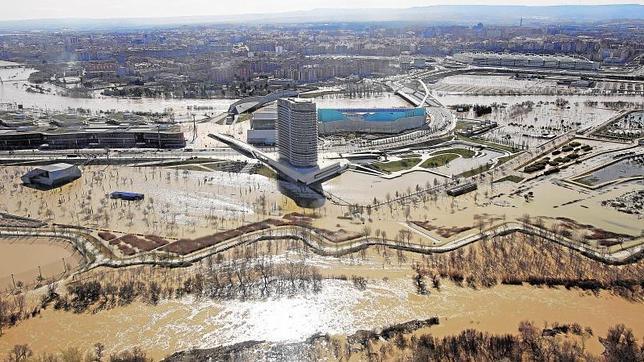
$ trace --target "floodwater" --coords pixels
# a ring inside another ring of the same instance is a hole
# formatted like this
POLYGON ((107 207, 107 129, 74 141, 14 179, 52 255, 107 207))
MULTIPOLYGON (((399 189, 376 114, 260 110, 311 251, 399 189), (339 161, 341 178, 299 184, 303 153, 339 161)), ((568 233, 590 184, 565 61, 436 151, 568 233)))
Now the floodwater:
MULTIPOLYGON (((300 341, 316 333, 349 334, 361 329, 376 329, 410 320, 438 316, 441 326, 431 327, 430 332, 436 335, 454 334, 469 327, 496 333, 515 333, 520 320, 530 320, 539 325, 549 322, 569 323, 576 322, 592 328, 596 336, 605 334, 608 328, 617 323, 624 323, 634 330, 636 337, 640 338, 644 332, 644 304, 635 303, 604 293, 597 297, 579 292, 562 289, 545 289, 522 286, 498 286, 490 289, 476 290, 447 284, 427 296, 416 295, 410 275, 387 280, 370 280, 365 291, 357 291, 349 281, 324 280, 322 293, 285 298, 256 301, 232 301, 218 302, 188 298, 162 302, 155 307, 139 303, 94 314, 78 314, 48 310, 39 317, 22 322, 19 326, 6 330, 0 341, 0 356, 17 343, 28 343, 36 352, 55 351, 70 345, 89 350, 94 343, 101 342, 112 352, 139 346, 158 359, 175 351, 193 348, 205 348, 251 340, 286 341, 300 341)), ((596 354, 602 350, 595 337, 586 346, 596 354)))
POLYGON ((12 282, 10 277, 12 273, 16 282, 22 282, 26 284, 33 283, 39 272, 38 267, 40 266, 43 277, 47 278, 61 274, 66 270, 62 260, 70 270, 78 266, 80 258, 66 241, 62 240, 35 238, 0 238, 0 291, 10 286, 12 282))
MULTIPOLYGON (((97 95, 93 98, 74 98, 58 95, 59 88, 50 84, 46 84, 42 87, 51 91, 44 94, 27 91, 29 84, 26 80, 35 70, 31 68, 19 68, 15 69, 0 69, 0 77, 3 81, 0 85, 0 103, 17 103, 29 107, 34 107, 57 110, 66 110, 70 108, 83 108, 97 112, 102 110, 162 112, 167 109, 172 109, 178 114, 188 113, 188 107, 212 107, 204 111, 193 111, 200 114, 204 112, 215 114, 227 111, 229 105, 236 101, 235 99, 182 99, 160 98, 129 98, 109 97, 97 95)), ((391 93, 383 93, 383 94, 352 98, 348 98, 341 95, 326 95, 314 99, 319 107, 402 107, 409 106, 405 101, 391 93)))
POLYGON ((600 103, 605 102, 615 102, 619 101, 628 102, 642 103, 641 97, 637 96, 627 96, 623 95, 617 96, 599 96, 577 95, 487 95, 441 93, 439 93, 436 98, 445 105, 476 104, 489 105, 493 103, 510 105, 517 104, 528 101, 536 102, 555 102, 557 98, 564 98, 571 103, 577 102, 582 103, 588 101, 595 101, 600 103))
POLYGON ((384 202, 387 193, 394 199, 396 192, 401 194, 405 193, 408 189, 413 191, 418 186, 424 189, 427 184, 434 185, 435 180, 440 183, 446 182, 446 177, 423 171, 414 171, 393 179, 385 179, 378 176, 349 171, 323 184, 324 190, 345 200, 350 202, 365 203, 370 203, 375 197, 384 202))
POLYGON ((588 184, 593 186, 620 179, 624 179, 637 176, 644 176, 644 160, 640 159, 627 159, 619 161, 596 170, 588 175, 577 179, 577 181, 588 184))
POLYGON ((267 197, 267 210, 274 210, 283 199, 277 188, 276 182, 263 176, 238 173, 184 171, 158 167, 136 168, 113 166, 82 166, 83 175, 80 179, 56 189, 45 192, 21 186, 19 176, 29 168, 8 166, 0 168, 0 179, 4 181, 4 187, 0 187, 0 198, 5 197, 8 201, 4 206, 6 211, 14 214, 67 224, 80 224, 90 227, 96 227, 133 232, 155 233, 165 235, 176 233, 180 237, 189 231, 193 235, 213 232, 212 216, 221 217, 216 226, 223 228, 235 228, 237 220, 255 221, 260 217, 254 208, 260 196, 267 197), (109 199, 108 193, 120 190, 144 193, 147 197, 141 202, 122 202, 109 199), (20 199, 11 196, 20 193, 20 199))
MULTIPOLYGON (((61 96, 55 93, 56 86, 50 85, 44 85, 44 89, 51 88, 53 92, 44 94, 27 92, 28 84, 27 77, 36 70, 28 68, 19 68, 17 69, 0 69, 0 77, 4 82, 0 84, 0 103, 17 103, 27 107, 33 107, 56 110, 66 110, 70 108, 82 108, 97 111, 104 110, 162 112, 169 108, 179 113, 186 112, 188 106, 213 107, 206 112, 217 114, 226 111, 229 105, 233 103, 235 99, 210 99, 206 100, 186 99, 142 98, 120 98, 99 96, 95 98, 74 98, 61 96)), ((199 114, 204 111, 194 111, 199 114)))

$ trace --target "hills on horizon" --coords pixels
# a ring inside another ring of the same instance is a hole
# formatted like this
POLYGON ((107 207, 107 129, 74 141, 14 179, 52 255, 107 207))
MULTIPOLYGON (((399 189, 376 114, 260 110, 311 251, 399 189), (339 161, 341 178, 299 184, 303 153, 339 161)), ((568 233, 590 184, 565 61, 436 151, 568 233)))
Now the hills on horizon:
POLYGON ((469 25, 478 23, 502 25, 518 24, 522 19, 524 25, 562 23, 566 24, 604 22, 619 20, 644 20, 644 5, 636 4, 613 4, 611 5, 565 5, 543 6, 517 5, 435 5, 409 8, 337 9, 317 9, 277 13, 232 15, 167 17, 149 18, 144 17, 106 18, 63 18, 16 20, 0 21, 0 30, 43 30, 61 28, 76 30, 142 28, 175 25, 225 24, 286 24, 309 23, 358 23, 381 22, 424 23, 440 24, 469 25))

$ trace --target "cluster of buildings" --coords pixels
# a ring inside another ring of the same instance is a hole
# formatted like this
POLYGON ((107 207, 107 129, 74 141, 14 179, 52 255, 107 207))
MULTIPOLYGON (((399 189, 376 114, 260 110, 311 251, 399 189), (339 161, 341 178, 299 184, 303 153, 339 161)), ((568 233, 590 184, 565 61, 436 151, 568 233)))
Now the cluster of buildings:
POLYGON ((599 69, 600 64, 583 58, 560 55, 547 55, 525 54, 503 53, 483 53, 466 52, 453 55, 455 59, 469 64, 483 67, 540 68, 566 70, 581 70, 594 71, 599 69))
POLYGON ((155 124, 141 123, 137 118, 130 121, 126 120, 102 119, 88 120, 84 118, 68 117, 60 115, 45 122, 27 117, 22 111, 15 114, 0 113, 0 150, 43 149, 121 148, 156 148, 173 149, 185 147, 186 141, 183 132, 178 125, 168 124, 155 124))
MULTIPOLYGON (((310 119, 315 120, 315 135, 322 136, 329 136, 339 134, 396 134, 426 126, 428 122, 428 117, 424 108, 420 107, 408 108, 324 108, 316 109, 310 119)), ((290 130, 283 127, 284 119, 287 115, 279 105, 285 101, 279 99, 278 106, 269 105, 254 112, 250 121, 251 126, 247 133, 247 142, 256 145, 272 145, 279 144, 278 140, 279 134, 283 129, 286 134, 290 130)), ((311 102, 307 102, 307 107, 316 106, 311 102)))
POLYGON ((426 59, 473 52, 472 64, 487 66, 523 66, 568 69, 595 69, 601 64, 617 65, 644 60, 641 55, 642 34, 627 24, 565 27, 457 25, 430 26, 410 24, 403 26, 382 26, 374 24, 365 27, 274 25, 260 25, 248 27, 242 25, 141 29, 117 32, 100 31, 86 32, 26 32, 0 38, 0 59, 31 63, 42 72, 31 76, 41 81, 51 81, 52 77, 59 86, 67 86, 73 77, 79 80, 82 89, 105 89, 106 94, 122 96, 165 96, 202 98, 215 97, 241 97, 267 94, 280 89, 291 89, 298 85, 334 81, 340 78, 385 76, 404 72, 411 68, 422 68, 431 65, 426 59), (510 53, 517 55, 480 55, 487 52, 510 53), (566 55, 562 57, 522 55, 529 54, 566 55))

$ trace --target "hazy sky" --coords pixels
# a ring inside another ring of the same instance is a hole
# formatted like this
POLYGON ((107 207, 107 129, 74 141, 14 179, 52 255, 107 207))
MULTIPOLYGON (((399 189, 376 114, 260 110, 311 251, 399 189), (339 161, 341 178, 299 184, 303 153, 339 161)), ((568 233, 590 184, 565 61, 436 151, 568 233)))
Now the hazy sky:
POLYGON ((161 17, 240 14, 255 13, 281 12, 293 10, 307 10, 319 8, 366 8, 370 7, 389 8, 393 7, 402 8, 416 6, 447 4, 451 5, 460 4, 499 4, 532 5, 589 4, 633 3, 643 4, 644 0, 624 0, 620 1, 588 0, 577 1, 573 0, 538 0, 516 1, 477 0, 473 1, 407 0, 238 0, 234 1, 222 0, 2 0, 0 20, 51 18, 108 18, 131 17, 161 17))

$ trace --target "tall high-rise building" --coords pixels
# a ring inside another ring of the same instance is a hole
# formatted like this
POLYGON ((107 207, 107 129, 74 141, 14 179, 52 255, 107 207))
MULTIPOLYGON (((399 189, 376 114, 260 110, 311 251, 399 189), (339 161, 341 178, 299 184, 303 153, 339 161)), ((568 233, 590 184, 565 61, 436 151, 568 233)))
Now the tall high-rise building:
POLYGON ((316 104, 307 100, 292 98, 278 99, 278 133, 277 135, 280 160, 284 160, 296 167, 313 167, 317 166, 317 146, 318 132, 316 104))

